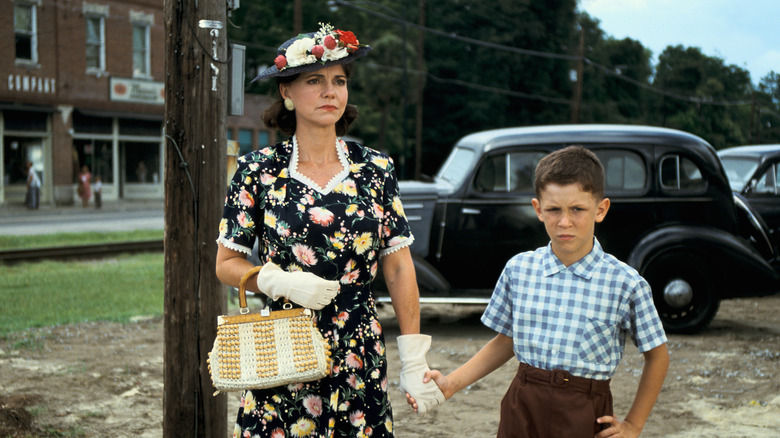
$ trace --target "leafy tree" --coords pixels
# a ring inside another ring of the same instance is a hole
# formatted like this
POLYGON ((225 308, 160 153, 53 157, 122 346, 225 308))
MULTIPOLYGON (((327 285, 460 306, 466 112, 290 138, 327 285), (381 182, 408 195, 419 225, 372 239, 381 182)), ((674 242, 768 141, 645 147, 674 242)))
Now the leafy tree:
POLYGON ((668 46, 660 56, 654 86, 681 96, 691 96, 687 98, 664 96, 655 109, 662 125, 684 130, 699 135, 718 148, 745 143, 748 139, 749 114, 750 108, 748 100, 752 90, 749 73, 745 70, 734 65, 726 66, 721 58, 705 56, 699 48, 692 47, 686 48, 679 46, 668 46))
POLYGON ((501 46, 567 55, 569 38, 574 25, 575 0, 530 1, 499 0, 492 2, 473 0, 443 0, 430 3, 425 15, 429 26, 448 35, 426 34, 425 55, 428 79, 424 94, 424 146, 423 173, 433 173, 459 137, 475 131, 508 126, 556 123, 565 122, 569 117, 568 101, 571 91, 568 74, 568 61, 516 53, 498 47, 475 43, 468 39, 501 46))

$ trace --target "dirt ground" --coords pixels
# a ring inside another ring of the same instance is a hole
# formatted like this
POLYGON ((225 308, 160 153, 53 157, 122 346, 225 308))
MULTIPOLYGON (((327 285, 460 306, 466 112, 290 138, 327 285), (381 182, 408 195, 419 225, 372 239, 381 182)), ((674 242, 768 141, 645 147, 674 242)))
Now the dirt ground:
MULTIPOLYGON (((90 323, 33 330, 0 342, 0 436, 162 437, 163 361, 163 320, 141 318, 132 324, 90 323)), ((670 335, 671 367, 662 393, 642 436, 651 437, 780 437, 780 295, 769 297, 724 301, 715 320, 705 332, 695 335, 670 335)), ((388 341, 393 403, 398 437, 494 437, 498 422, 498 405, 515 372, 516 364, 508 363, 488 377, 464 390, 430 415, 421 418, 410 411, 397 388, 399 367, 395 339, 398 329, 389 306, 380 310, 388 341)), ((428 356, 429 364, 448 373, 475 353, 493 334, 479 323, 481 307, 423 306, 423 332, 433 335, 433 346, 428 356)), ((642 369, 642 356, 631 345, 612 383, 617 415, 626 415, 642 369)), ((237 408, 238 396, 232 393, 228 410, 231 425, 237 408)))

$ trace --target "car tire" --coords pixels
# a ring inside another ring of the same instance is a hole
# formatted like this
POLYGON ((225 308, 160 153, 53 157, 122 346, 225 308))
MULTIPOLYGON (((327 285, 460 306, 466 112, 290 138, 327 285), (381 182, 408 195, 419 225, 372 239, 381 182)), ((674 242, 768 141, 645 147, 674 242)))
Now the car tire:
POLYGON ((693 333, 701 330, 708 325, 715 316, 719 307, 720 300, 714 286, 717 282, 712 271, 711 266, 706 263, 702 255, 691 253, 673 253, 667 252, 653 258, 644 270, 643 275, 651 286, 655 305, 665 330, 670 333, 693 333))

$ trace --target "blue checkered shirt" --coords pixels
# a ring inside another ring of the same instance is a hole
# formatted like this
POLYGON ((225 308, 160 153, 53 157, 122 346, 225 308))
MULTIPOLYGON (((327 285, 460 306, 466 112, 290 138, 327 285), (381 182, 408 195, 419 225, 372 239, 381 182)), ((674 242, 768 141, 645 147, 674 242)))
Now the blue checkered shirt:
POLYGON ((499 333, 513 338, 515 355, 519 361, 547 370, 560 369, 569 371, 572 375, 600 380, 611 379, 623 355, 626 336, 630 335, 640 352, 646 352, 665 343, 666 337, 652 299, 651 287, 633 268, 604 252, 596 238, 591 253, 567 268, 553 253, 550 245, 516 255, 505 266, 482 318, 483 324, 499 333))

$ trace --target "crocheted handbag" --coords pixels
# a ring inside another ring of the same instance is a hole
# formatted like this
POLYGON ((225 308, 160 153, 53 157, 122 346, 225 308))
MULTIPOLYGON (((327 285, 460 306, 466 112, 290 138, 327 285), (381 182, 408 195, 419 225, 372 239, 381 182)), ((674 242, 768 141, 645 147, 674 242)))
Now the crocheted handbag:
POLYGON ((312 311, 307 308, 293 308, 291 303, 285 301, 284 310, 271 311, 266 307, 259 313, 249 313, 246 300, 246 280, 262 268, 258 266, 249 270, 241 279, 239 286, 240 315, 218 315, 217 335, 207 360, 213 386, 217 389, 214 396, 221 392, 269 388, 294 383, 318 380, 330 374, 331 369, 330 346, 314 324, 312 311))

